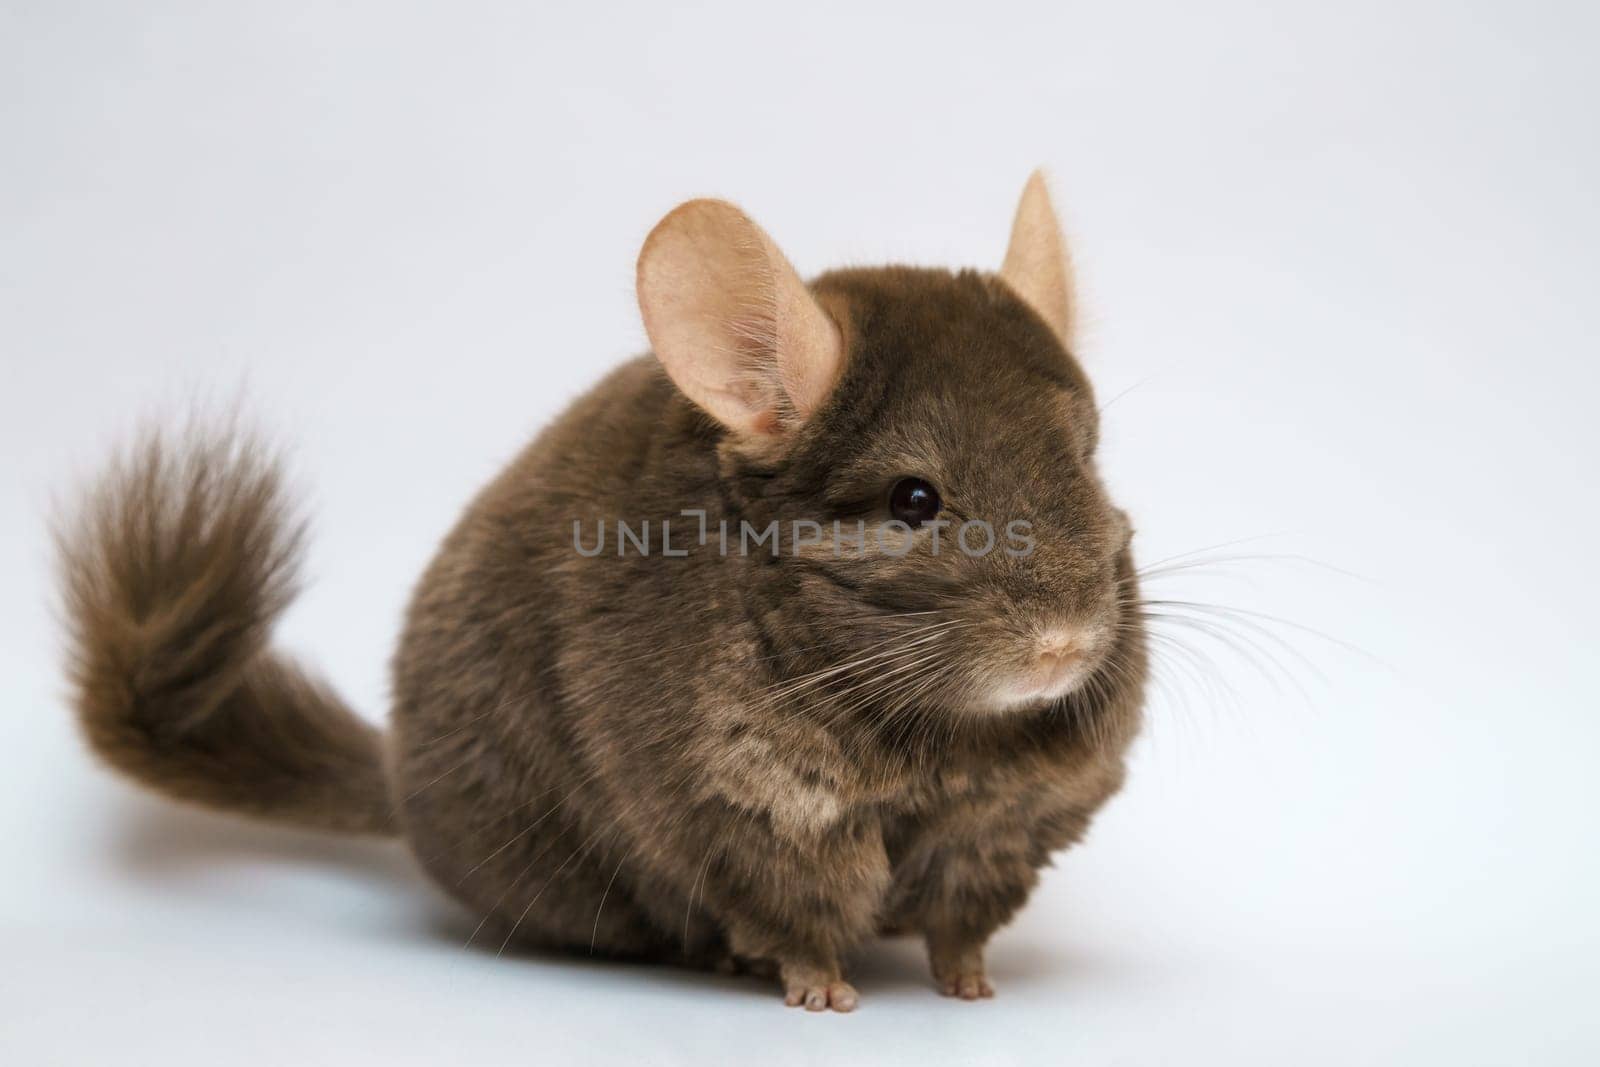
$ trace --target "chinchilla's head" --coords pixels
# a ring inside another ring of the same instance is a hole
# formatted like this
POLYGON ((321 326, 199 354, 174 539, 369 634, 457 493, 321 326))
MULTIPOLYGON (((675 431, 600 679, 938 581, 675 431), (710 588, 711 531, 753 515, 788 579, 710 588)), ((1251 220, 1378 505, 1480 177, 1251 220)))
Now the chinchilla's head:
POLYGON ((1109 499, 1095 468, 1098 416, 1090 385, 1072 353, 1074 300, 1067 257, 1044 181, 1035 174, 1024 191, 999 273, 901 268, 841 270, 804 284, 768 236, 738 209, 722 201, 694 200, 671 212, 652 232, 640 256, 638 286, 644 321, 659 361, 683 395, 711 419, 728 499, 747 529, 725 550, 750 578, 752 608, 778 649, 823 649, 812 685, 862 709, 909 704, 983 715, 1043 708, 1072 695, 1119 688, 1114 649, 1133 629, 1128 521, 1109 499), (776 543, 754 540, 776 523, 776 543))

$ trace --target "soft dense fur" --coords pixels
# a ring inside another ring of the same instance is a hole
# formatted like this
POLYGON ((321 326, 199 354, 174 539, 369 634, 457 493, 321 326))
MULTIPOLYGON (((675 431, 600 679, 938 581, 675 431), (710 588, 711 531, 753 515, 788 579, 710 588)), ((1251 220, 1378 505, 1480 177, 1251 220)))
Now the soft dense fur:
POLYGON ((73 653, 71 672, 83 725, 96 752, 121 771, 179 798, 213 807, 325 829, 380 832, 390 824, 388 789, 380 764, 381 736, 324 688, 265 645, 272 621, 292 597, 300 529, 285 509, 277 468, 251 440, 237 434, 194 435, 174 443, 152 433, 95 485, 75 523, 59 532, 73 653))
POLYGON ((730 205, 694 201, 662 224, 641 261, 641 303, 658 354, 623 365, 561 417, 472 503, 419 583, 394 662, 395 703, 383 761, 377 738, 329 695, 264 647, 265 632, 288 596, 294 543, 270 465, 235 443, 191 444, 175 454, 154 443, 108 477, 64 540, 80 711, 95 750, 127 773, 183 799, 331 829, 400 831, 428 871, 482 920, 474 940, 778 972, 790 1003, 849 1010, 857 1000, 841 969, 848 954, 884 930, 922 933, 940 989, 971 999, 989 994, 982 947, 1025 900, 1052 853, 1075 842, 1123 778, 1123 754, 1138 728, 1145 659, 1126 523, 1095 475, 1096 405, 1070 350, 1068 274, 1042 183, 1030 182, 1003 275, 894 268, 832 272, 803 287, 766 236, 730 205), (829 537, 792 555, 716 553, 717 524, 882 521, 890 486, 907 475, 939 485, 953 515, 1032 522, 1037 549, 1026 557, 932 552, 924 528, 908 554, 835 558, 829 537), (1036 703, 996 704, 997 685, 1058 653, 1067 626, 1083 671, 1069 692, 1036 703), (574 520, 587 543, 618 518, 653 529, 652 555, 576 552, 574 520), (687 509, 704 509, 714 545, 696 548, 687 509), (735 266, 722 273, 701 254, 736 240, 735 266), (660 555, 662 521, 687 556, 660 555), (732 348, 697 341, 723 330, 732 348))

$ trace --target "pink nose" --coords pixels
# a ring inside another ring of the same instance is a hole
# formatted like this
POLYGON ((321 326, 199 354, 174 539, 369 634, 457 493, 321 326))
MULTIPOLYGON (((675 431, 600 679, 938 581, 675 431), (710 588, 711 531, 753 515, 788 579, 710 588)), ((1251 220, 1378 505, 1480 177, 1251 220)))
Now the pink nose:
POLYGON ((1081 634, 1074 629, 1056 628, 1041 634, 1038 642, 1037 665, 1041 674, 1050 679, 1059 678, 1078 663, 1083 657, 1084 650, 1081 634))

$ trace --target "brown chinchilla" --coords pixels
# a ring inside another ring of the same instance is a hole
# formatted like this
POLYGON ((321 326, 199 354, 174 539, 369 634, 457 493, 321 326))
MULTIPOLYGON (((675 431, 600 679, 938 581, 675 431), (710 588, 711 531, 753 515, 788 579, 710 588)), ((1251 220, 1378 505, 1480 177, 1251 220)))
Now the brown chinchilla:
POLYGON ((292 594, 299 535, 272 459, 236 432, 150 438, 115 464, 60 536, 78 713, 97 754, 142 783, 186 801, 308 827, 403 836, 429 874, 472 912, 479 944, 545 947, 776 975, 788 1004, 848 1012, 858 1001, 841 963, 882 932, 920 932, 939 991, 970 1000, 989 996, 984 945, 1024 902, 1052 853, 1073 844, 1124 777, 1124 753, 1138 729, 1147 660, 1126 522, 1096 475, 1097 408, 1072 351, 1070 268, 1043 179, 1028 181, 999 274, 894 267, 832 271, 806 285, 763 231, 730 203, 695 199, 670 212, 646 239, 637 267, 638 300, 654 354, 622 365, 542 433, 468 508, 417 585, 394 662, 393 719, 381 734, 267 644, 271 625, 292 594))

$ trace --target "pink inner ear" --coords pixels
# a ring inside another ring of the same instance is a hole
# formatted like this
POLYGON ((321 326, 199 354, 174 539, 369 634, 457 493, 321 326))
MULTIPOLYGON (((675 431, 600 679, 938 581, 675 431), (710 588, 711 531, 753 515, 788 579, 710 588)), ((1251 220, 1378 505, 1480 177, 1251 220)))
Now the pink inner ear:
POLYGON ((826 310, 822 308, 787 262, 782 260, 783 269, 775 272, 782 288, 778 296, 778 326, 779 356, 785 389, 800 420, 809 420, 824 405, 836 386, 843 369, 844 347, 840 329, 826 310))
POLYGON ((638 295, 644 323, 658 358, 678 388, 694 403, 735 432, 756 436, 781 434, 788 408, 803 419, 814 413, 835 385, 842 362, 842 341, 837 328, 769 238, 737 208, 718 200, 688 201, 666 217, 647 238, 638 264, 638 295))
POLYGON ((1000 273, 1001 278, 1047 322, 1065 347, 1072 349, 1075 305, 1070 262, 1060 228, 1042 172, 1036 170, 1030 177, 1021 197, 1012 227, 1010 241, 1000 273))

